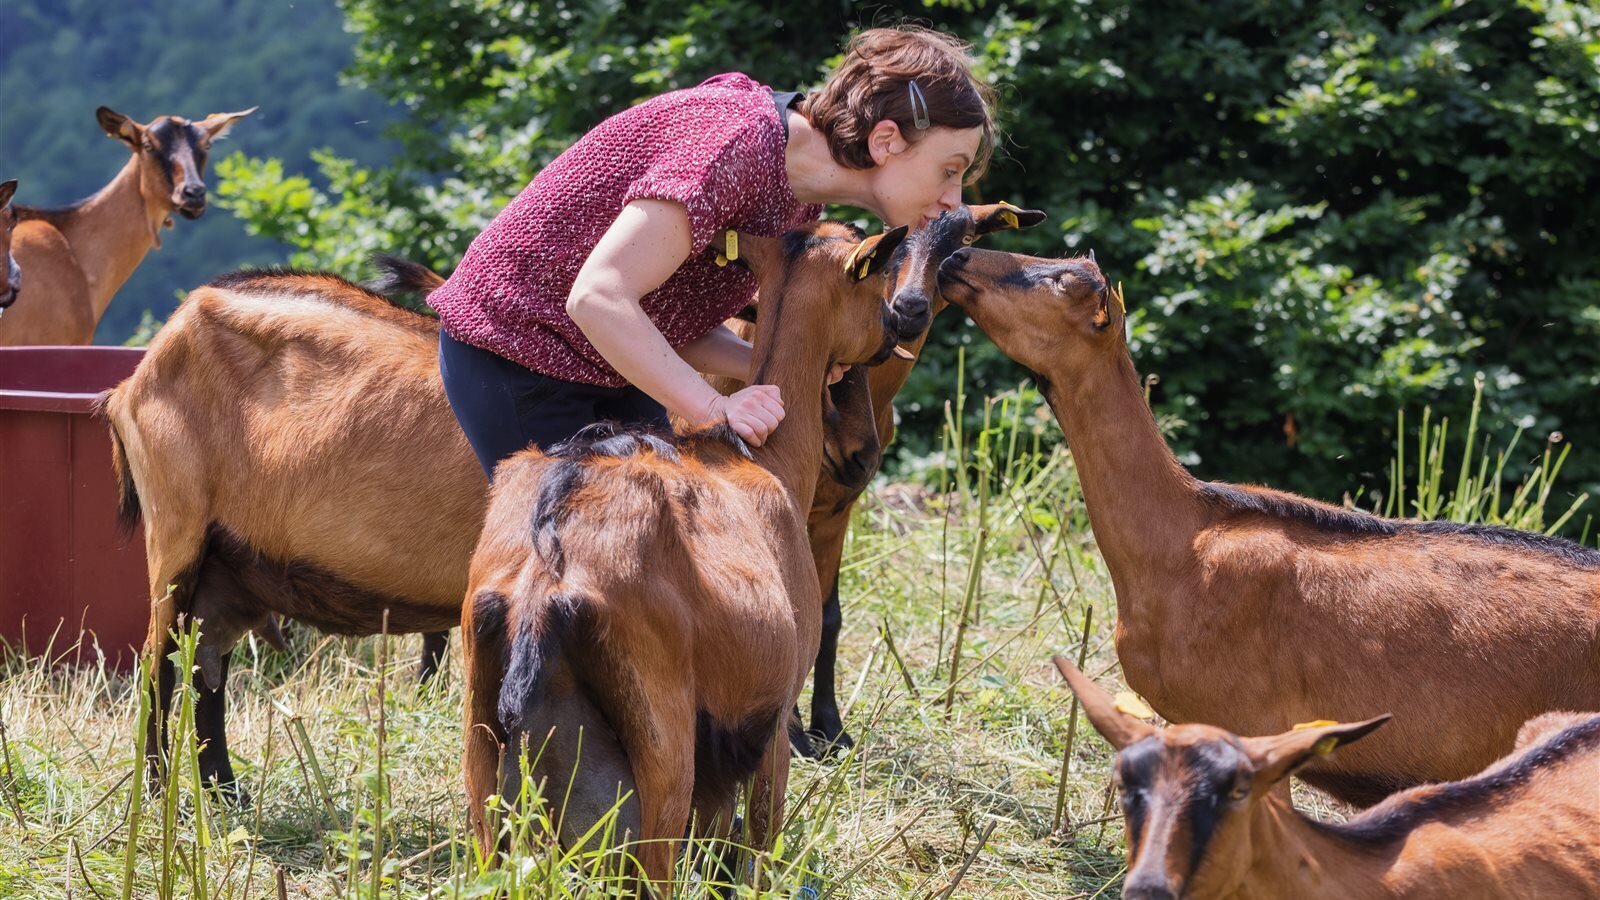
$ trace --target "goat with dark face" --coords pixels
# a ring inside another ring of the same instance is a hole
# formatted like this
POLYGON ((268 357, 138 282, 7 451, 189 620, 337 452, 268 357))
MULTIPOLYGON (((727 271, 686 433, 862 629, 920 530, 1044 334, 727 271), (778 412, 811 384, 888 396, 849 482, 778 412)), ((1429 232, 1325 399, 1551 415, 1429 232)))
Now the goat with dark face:
POLYGON ((164 115, 144 125, 104 106, 97 109, 97 121, 106 134, 124 143, 132 155, 112 181, 93 196, 60 210, 18 206, 14 253, 30 276, 31 288, 27 301, 17 304, 0 325, 0 345, 89 343, 110 301, 152 248, 161 248, 160 230, 172 226, 172 214, 197 220, 206 210, 204 171, 210 146, 255 109, 211 115, 199 121, 164 115))
MULTIPOLYGON (((891 297, 911 314, 924 315, 922 331, 903 343, 896 357, 865 371, 851 370, 829 389, 830 399, 824 421, 823 465, 808 519, 808 532, 824 600, 821 642, 814 669, 810 729, 806 728, 797 709, 790 725, 789 739, 797 752, 812 757, 845 749, 854 743, 843 728, 835 691, 837 646, 842 623, 838 586, 839 567, 853 507, 879 469, 884 448, 892 442, 895 432, 893 398, 903 386, 928 335, 927 325, 947 306, 936 285, 938 265, 958 249, 969 246, 984 235, 1033 226, 1045 220, 1045 213, 1001 203, 961 207, 947 212, 906 238, 890 263, 891 297)), ((754 332, 751 324, 740 322, 729 324, 746 338, 754 332)), ((722 381, 722 390, 735 386, 732 381, 722 381)))
POLYGON ((18 184, 15 179, 0 183, 0 256, 4 257, 4 265, 0 267, 0 313, 14 304, 21 288, 22 282, 21 270, 11 251, 12 235, 16 220, 16 213, 11 201, 18 184))
POLYGON ((1122 711, 1111 697, 1065 659, 1056 656, 1055 665, 1077 695, 1091 724, 1118 750, 1112 771, 1126 826, 1128 872, 1122 896, 1135 900, 1292 898, 1354 900, 1385 898, 1561 898, 1598 896, 1600 880, 1600 713, 1546 714, 1524 725, 1515 751, 1480 774, 1464 780, 1410 789, 1340 825, 1323 824, 1297 813, 1277 788, 1298 768, 1365 737, 1390 720, 1388 715, 1349 724, 1316 721, 1270 737, 1243 737, 1209 725, 1188 724, 1159 729, 1122 711))

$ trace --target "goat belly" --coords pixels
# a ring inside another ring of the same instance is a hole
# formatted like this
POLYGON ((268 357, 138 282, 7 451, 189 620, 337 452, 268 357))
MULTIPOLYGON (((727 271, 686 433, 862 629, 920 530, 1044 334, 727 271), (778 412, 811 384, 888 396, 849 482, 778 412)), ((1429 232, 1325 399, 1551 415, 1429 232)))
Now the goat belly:
POLYGON ((213 604, 220 600, 245 615, 269 611, 301 621, 327 633, 346 635, 371 635, 384 630, 384 610, 389 611, 388 632, 409 633, 447 629, 459 623, 460 608, 432 606, 401 597, 390 596, 366 589, 314 564, 297 561, 282 562, 265 557, 223 529, 213 527, 201 569, 215 568, 233 584, 232 598, 209 598, 213 604))

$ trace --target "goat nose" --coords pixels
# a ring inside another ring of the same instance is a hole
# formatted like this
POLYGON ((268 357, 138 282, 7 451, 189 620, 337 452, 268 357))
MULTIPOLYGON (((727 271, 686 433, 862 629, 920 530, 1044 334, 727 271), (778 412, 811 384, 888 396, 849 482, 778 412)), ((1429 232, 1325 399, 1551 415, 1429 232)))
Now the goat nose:
POLYGON ((929 323, 930 317, 930 305, 926 296, 919 291, 897 296, 892 303, 895 322, 895 330, 900 341, 909 340, 919 336, 929 323))
POLYGON ((1176 900, 1177 895, 1162 881, 1155 879, 1148 879, 1136 876, 1125 885, 1123 894, 1124 900, 1176 900))
POLYGON ((186 185, 181 192, 185 200, 197 200, 204 199, 206 192, 206 187, 202 184, 198 185, 186 185))

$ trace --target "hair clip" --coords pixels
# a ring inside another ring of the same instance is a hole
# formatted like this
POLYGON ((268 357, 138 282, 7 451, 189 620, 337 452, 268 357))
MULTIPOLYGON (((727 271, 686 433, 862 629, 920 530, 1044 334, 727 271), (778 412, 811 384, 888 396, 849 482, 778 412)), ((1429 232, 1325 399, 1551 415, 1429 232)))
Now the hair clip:
POLYGON ((915 81, 911 80, 908 84, 914 128, 921 130, 929 128, 931 123, 927 102, 920 88, 915 81))

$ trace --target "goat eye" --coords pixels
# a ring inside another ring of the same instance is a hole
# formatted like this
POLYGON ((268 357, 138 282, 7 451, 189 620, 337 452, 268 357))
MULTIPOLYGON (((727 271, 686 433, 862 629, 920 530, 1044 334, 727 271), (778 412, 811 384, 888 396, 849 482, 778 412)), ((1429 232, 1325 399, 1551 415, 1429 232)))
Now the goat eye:
POLYGON ((966 235, 962 237, 961 241, 963 245, 971 245, 974 241, 974 235, 966 235))
POLYGON ((1235 787, 1227 796, 1230 801, 1239 801, 1244 799, 1248 796, 1249 792, 1248 786, 1235 787))

